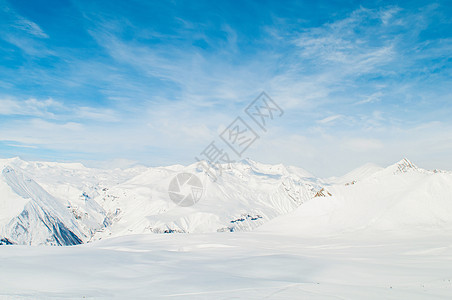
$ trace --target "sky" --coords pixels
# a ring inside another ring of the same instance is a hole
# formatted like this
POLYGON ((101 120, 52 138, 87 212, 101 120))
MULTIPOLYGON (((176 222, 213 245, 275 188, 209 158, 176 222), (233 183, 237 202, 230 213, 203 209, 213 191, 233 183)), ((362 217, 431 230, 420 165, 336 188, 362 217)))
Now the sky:
POLYGON ((231 153, 231 160, 249 158, 265 163, 295 165, 308 170, 318 176, 340 175, 367 162, 387 166, 407 157, 422 168, 452 170, 452 96, 451 92, 452 2, 448 1, 201 1, 50 1, 0 0, 0 158, 19 157, 29 160, 70 161, 98 167, 126 167, 137 163, 152 166, 193 163, 212 141, 225 152, 231 151, 219 137, 238 116, 260 136, 240 157, 231 153), (264 132, 243 111, 264 90, 285 113, 269 121, 264 132))

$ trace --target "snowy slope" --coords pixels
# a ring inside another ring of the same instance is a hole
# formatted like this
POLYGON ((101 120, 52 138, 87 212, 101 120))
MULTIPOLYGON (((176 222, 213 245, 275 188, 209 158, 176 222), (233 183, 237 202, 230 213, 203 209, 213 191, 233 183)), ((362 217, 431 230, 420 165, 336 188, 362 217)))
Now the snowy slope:
POLYGON ((409 161, 405 159, 352 184, 337 183, 327 187, 332 196, 313 199, 290 214, 264 225, 260 230, 275 232, 295 232, 303 235, 334 234, 348 232, 355 233, 359 231, 366 231, 409 232, 415 234, 421 231, 440 231, 452 229, 452 174, 449 172, 429 171, 419 168, 409 161))
POLYGON ((96 191, 100 189, 104 182, 114 184, 122 180, 121 175, 127 177, 128 172, 119 172, 89 169, 79 164, 66 164, 47 162, 26 162, 16 158, 0 160, 0 209, 0 236, 14 243, 23 244, 73 245, 89 241, 95 232, 109 225, 109 221, 104 209, 89 195, 95 195, 96 191))
MULTIPOLYGON (((20 203, 23 208, 18 215, 13 217, 10 221, 3 225, 2 232, 2 236, 15 243, 36 245, 40 244, 63 245, 73 245, 82 243, 81 239, 82 235, 78 229, 74 217, 69 213, 64 205, 55 198, 46 192, 41 186, 31 179, 27 177, 19 171, 7 166, 2 171, 0 180, 10 188, 7 195, 16 194, 10 199, 2 200, 6 202, 17 201, 16 213, 20 203)), ((6 222, 4 217, 2 221, 6 222)))

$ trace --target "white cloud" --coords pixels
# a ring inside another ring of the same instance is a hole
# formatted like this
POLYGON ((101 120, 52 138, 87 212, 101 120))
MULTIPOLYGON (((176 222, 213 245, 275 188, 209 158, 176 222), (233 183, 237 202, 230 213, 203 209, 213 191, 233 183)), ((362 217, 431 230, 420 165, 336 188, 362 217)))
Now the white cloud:
POLYGON ((67 121, 72 119, 93 120, 99 122, 118 122, 120 119, 117 111, 107 108, 97 108, 85 106, 68 105, 50 98, 43 100, 39 100, 35 98, 30 98, 25 100, 21 100, 9 98, 0 98, 0 115, 6 115, 13 116, 15 115, 31 117, 39 117, 43 119, 51 119, 63 121, 67 121))
POLYGON ((317 121, 317 123, 324 124, 330 123, 342 117, 342 115, 333 115, 317 121))
POLYGON ((120 121, 120 119, 116 111, 106 108, 97 108, 82 106, 80 107, 76 107, 73 109, 73 113, 72 113, 75 118, 79 118, 89 120, 94 120, 100 122, 116 122, 120 121))
POLYGON ((55 108, 57 109, 62 107, 60 103, 57 102, 50 98, 43 100, 38 100, 34 98, 30 98, 26 100, 21 101, 13 99, 8 98, 4 99, 0 99, 0 115, 15 115, 34 116, 47 117, 51 118, 55 116, 49 109, 55 108))
POLYGON ((381 14, 393 12, 393 8, 381 11, 360 8, 352 13, 349 17, 337 21, 332 23, 328 23, 320 27, 310 29, 303 32, 296 38, 294 42, 300 49, 299 55, 305 59, 311 60, 316 58, 319 68, 331 66, 337 66, 332 71, 337 72, 339 76, 347 76, 352 73, 358 75, 372 71, 382 65, 386 64, 394 59, 396 54, 393 48, 393 42, 391 38, 385 40, 381 38, 382 44, 376 46, 373 39, 369 37, 380 34, 384 30, 378 26, 372 27, 367 27, 363 21, 371 19, 379 19, 381 14), (362 31, 360 35, 356 33, 362 31), (336 68, 340 66, 339 70, 336 68))
POLYGON ((383 93, 379 91, 379 92, 374 93, 369 96, 368 96, 362 100, 361 100, 355 103, 358 105, 370 103, 376 102, 380 101, 380 99, 383 95, 383 93))
POLYGON ((9 5, 7 1, 0 0, 0 17, 2 17, 8 21, 8 25, 12 27, 20 30, 35 37, 42 38, 49 38, 49 36, 43 31, 39 25, 32 21, 26 18, 21 15, 9 5))
POLYGON ((385 9, 380 11, 380 16, 381 20, 384 25, 388 25, 393 21, 395 17, 402 9, 398 7, 392 7, 394 8, 385 9))
POLYGON ((39 147, 32 145, 16 144, 7 144, 7 146, 12 147, 19 148, 23 148, 36 149, 39 147))
POLYGON ((14 27, 15 27, 24 31, 36 37, 43 38, 49 38, 49 36, 35 23, 21 16, 17 15, 17 19, 15 22, 14 27))
POLYGON ((14 34, 5 34, 3 39, 14 45, 22 50, 27 54, 32 56, 39 57, 53 56, 57 54, 53 51, 48 49, 40 42, 28 37, 25 37, 14 34))

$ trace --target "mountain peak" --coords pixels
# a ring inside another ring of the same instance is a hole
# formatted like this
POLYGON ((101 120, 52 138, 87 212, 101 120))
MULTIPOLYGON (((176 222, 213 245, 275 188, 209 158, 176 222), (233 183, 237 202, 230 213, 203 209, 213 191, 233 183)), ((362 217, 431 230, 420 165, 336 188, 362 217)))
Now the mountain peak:
POLYGON ((15 157, 4 159, 0 159, 0 164, 7 165, 18 165, 26 163, 26 162, 21 159, 21 158, 17 156, 15 157))
POLYGON ((394 170, 398 173, 405 173, 411 170, 418 170, 419 168, 407 158, 404 158, 395 164, 396 170, 394 170))

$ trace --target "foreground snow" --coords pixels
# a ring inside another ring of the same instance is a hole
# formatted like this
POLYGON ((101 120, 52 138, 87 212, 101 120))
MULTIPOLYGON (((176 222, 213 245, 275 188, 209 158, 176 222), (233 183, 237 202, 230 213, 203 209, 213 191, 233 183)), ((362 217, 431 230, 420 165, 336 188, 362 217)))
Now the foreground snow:
POLYGON ((0 294, 9 298, 56 299, 65 298, 174 299, 366 299, 452 299, 452 243, 449 236, 438 234, 406 238, 380 232, 312 238, 261 231, 254 232, 156 235, 137 235, 121 237, 72 247, 43 247, 13 246, 0 248, 0 294))

